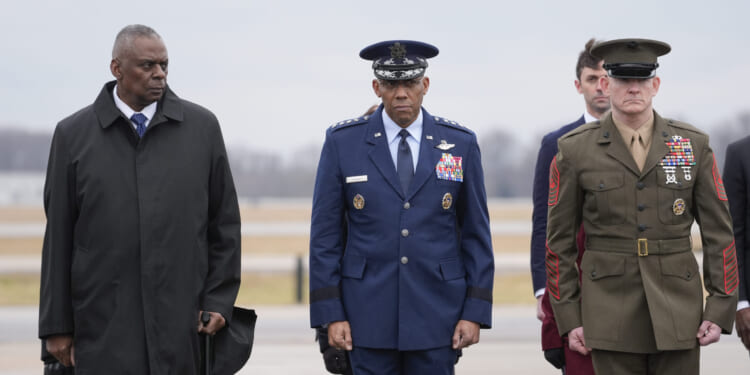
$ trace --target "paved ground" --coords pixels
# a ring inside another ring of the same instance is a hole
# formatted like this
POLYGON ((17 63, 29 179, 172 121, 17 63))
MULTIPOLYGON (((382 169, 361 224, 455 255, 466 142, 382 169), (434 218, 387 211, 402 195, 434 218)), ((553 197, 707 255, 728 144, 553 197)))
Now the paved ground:
MULTIPOLYGON (((515 375, 551 375, 560 374, 544 361, 538 343, 539 322, 535 319, 533 306, 501 306, 494 309, 494 329, 482 331, 481 343, 466 351, 456 370, 458 375, 510 374, 515 375)), ((313 340, 313 331, 308 328, 308 314, 306 306, 257 306, 256 310, 259 316, 256 334, 256 340, 251 359, 240 374, 266 375, 326 375, 316 344, 313 340)), ((37 307, 6 307, 0 309, 0 375, 40 375, 39 344, 36 338, 37 307)), ((721 342, 702 350, 701 368, 704 374, 741 375, 750 374, 750 359, 736 336, 722 336, 721 342)))

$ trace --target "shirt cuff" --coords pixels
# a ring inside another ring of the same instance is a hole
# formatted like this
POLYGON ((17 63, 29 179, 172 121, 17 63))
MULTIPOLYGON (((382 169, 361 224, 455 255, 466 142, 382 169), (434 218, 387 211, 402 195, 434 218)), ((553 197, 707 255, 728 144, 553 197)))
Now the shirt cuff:
POLYGON ((742 300, 738 302, 737 307, 737 311, 747 308, 750 308, 750 301, 746 300, 742 300))
POLYGON ((534 294, 535 298, 538 298, 544 294, 545 290, 545 288, 541 288, 537 290, 536 290, 534 294))

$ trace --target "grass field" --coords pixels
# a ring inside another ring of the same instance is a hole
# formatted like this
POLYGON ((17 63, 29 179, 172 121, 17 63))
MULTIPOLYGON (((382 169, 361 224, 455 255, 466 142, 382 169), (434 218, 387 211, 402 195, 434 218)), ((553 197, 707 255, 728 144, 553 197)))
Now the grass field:
MULTIPOLYGON (((296 303, 296 281, 293 275, 245 273, 242 277, 241 287, 237 299, 237 305, 246 306, 277 304, 291 304, 296 303)), ((33 305, 39 302, 39 276, 31 274, 7 274, 0 276, 0 306, 25 305, 33 305)), ((531 292, 531 279, 528 273, 495 276, 494 297, 494 304, 531 304, 535 302, 531 292)), ((307 303, 308 293, 307 280, 303 280, 303 303, 307 303)))
MULTIPOLYGON (((241 217, 244 222, 293 221, 309 221, 311 214, 311 208, 301 204, 288 206, 284 205, 261 204, 257 205, 246 205, 241 208, 241 217)), ((496 203, 490 202, 489 209, 491 221, 516 220, 531 220, 531 204, 522 202, 506 202, 496 203)), ((7 206, 0 208, 0 223, 10 223, 45 222, 45 216, 42 207, 29 207, 7 206)))
MULTIPOLYGON (((296 302, 296 282, 292 274, 270 274, 244 273, 242 277, 241 289, 238 298, 238 305, 249 306, 260 304, 288 304, 296 302)), ((244 255, 307 255, 310 239, 305 235, 263 235, 261 236, 242 236, 242 250, 244 255)), ((39 276, 32 274, 0 274, 0 305, 20 305, 37 304, 39 296, 39 276)), ((310 208, 305 205, 249 205, 241 207, 241 215, 243 222, 307 222, 310 218, 310 208)), ((495 303, 504 304, 534 303, 529 273, 496 275, 494 299, 495 303)), ((41 255, 42 237, 38 236, 25 238, 0 238, 0 256, 9 255, 26 255, 37 256, 41 255)), ((10 223, 36 224, 45 222, 44 211, 38 207, 0 207, 0 225, 10 223)), ((490 221, 516 221, 531 220, 531 203, 512 203, 503 204, 490 204, 490 221)), ((493 245, 496 253, 528 253, 529 245, 529 235, 493 236, 493 245)), ((303 287, 305 303, 307 298, 307 283, 303 287)))

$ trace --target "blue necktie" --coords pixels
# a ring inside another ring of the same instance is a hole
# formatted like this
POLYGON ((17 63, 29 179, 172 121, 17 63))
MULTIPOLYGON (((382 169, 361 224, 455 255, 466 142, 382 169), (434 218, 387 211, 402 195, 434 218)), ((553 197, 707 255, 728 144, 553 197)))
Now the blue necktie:
POLYGON ((414 173, 413 162, 410 148, 407 142, 407 138, 410 134, 406 129, 402 129, 399 133, 401 140, 398 147, 397 158, 397 172, 404 194, 406 194, 411 183, 414 173))
POLYGON ((143 137, 144 134, 146 130, 146 125, 147 117, 141 113, 136 113, 132 115, 130 119, 136 124, 136 130, 139 136, 139 137, 143 137))

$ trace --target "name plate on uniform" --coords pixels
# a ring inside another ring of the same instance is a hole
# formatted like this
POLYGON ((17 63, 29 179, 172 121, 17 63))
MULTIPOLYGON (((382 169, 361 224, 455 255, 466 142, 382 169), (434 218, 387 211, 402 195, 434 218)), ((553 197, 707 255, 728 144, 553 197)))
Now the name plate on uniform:
POLYGON ((347 176, 346 178, 346 182, 347 184, 363 182, 367 182, 368 180, 368 176, 366 175, 361 175, 357 176, 347 176))

